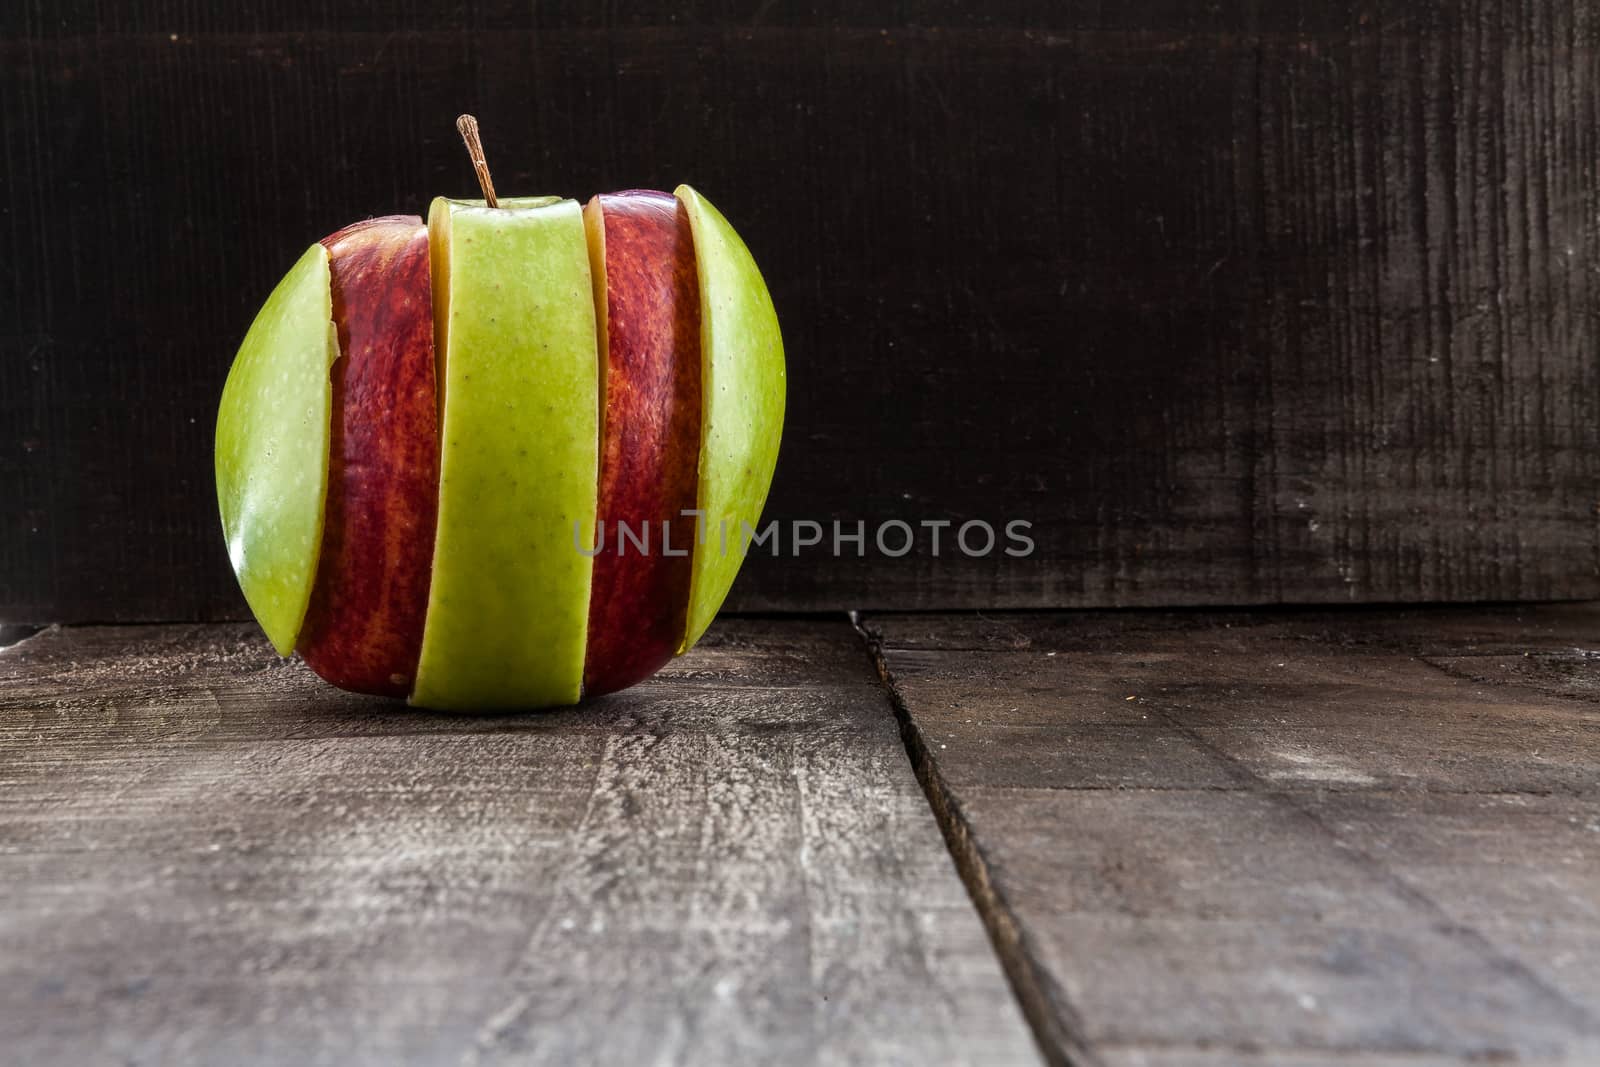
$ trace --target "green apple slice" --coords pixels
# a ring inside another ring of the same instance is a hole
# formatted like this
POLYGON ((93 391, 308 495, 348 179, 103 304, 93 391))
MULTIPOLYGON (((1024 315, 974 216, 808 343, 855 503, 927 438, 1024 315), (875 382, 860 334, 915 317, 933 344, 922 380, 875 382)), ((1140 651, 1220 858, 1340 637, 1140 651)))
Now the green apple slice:
POLYGON ((307 611, 319 557, 327 482, 331 409, 330 369, 340 353, 333 317, 329 253, 320 243, 307 250, 270 295, 245 336, 224 386, 216 428, 215 470, 219 504, 229 555, 242 590, 256 619, 280 655, 291 654, 307 611))
POLYGON ((688 185, 680 185, 674 192, 687 211, 695 247, 702 313, 702 441, 697 502, 705 524, 694 548, 687 630, 681 651, 691 648, 710 625, 733 583, 745 553, 744 527, 756 529, 776 465, 785 404, 785 364, 781 337, 771 297, 751 254, 735 231, 715 208, 688 185))
POLYGON ((500 200, 500 207, 440 198, 430 211, 442 436, 438 527, 422 648, 411 703, 453 709, 533 707, 576 703, 581 694, 592 564, 575 543, 574 523, 587 549, 594 535, 598 473, 599 356, 587 243, 579 204, 554 198, 500 200))

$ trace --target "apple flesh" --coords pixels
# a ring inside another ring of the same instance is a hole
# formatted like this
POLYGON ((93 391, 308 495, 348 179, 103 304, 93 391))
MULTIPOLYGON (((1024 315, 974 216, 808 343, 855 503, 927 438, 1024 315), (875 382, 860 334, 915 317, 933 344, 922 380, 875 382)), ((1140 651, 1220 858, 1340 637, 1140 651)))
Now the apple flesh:
POLYGON ((684 637, 695 533, 695 509, 700 431, 700 304, 692 237, 686 213, 673 197, 661 192, 638 191, 594 197, 584 208, 601 327, 603 376, 598 514, 601 543, 594 559, 584 679, 586 696, 624 689, 650 676, 676 655, 684 637))
POLYGON ((343 357, 333 365, 331 436, 324 527, 316 581, 298 645, 302 657, 323 679, 348 690, 399 697, 410 694, 421 647, 433 555, 439 462, 437 405, 428 231, 418 216, 397 216, 358 222, 322 240, 330 258, 333 313, 343 357))

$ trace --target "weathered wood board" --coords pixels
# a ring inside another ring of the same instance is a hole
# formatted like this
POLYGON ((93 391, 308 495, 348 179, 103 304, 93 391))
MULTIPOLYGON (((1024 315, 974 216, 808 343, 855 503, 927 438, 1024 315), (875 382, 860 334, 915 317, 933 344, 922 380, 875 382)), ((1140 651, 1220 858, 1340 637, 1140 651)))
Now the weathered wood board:
POLYGON ((909 765, 888 700, 858 637, 845 622, 722 621, 703 645, 648 685, 581 709, 518 716, 442 717, 329 690, 297 662, 279 662, 251 626, 50 628, 0 652, 0 1059, 25 1064, 181 1064, 806 1063, 1037 1062, 1037 1052, 909 765))
POLYGON ((1168 1066, 1600 1062, 1600 606, 1560 609, 1241 614, 882 615, 865 619, 903 707, 920 772, 1002 944, 1013 979, 1046 1039, 1087 1064, 1168 1066))
POLYGON ((254 0, 250 2, 5 0, 0 18, 0 619, 28 622, 243 618, 215 518, 210 453, 218 394, 235 347, 271 286, 310 242, 348 222, 470 192, 474 183, 451 122, 464 109, 480 115, 501 191, 574 194, 693 182, 736 223, 769 278, 789 349, 789 417, 769 516, 867 527, 865 557, 814 549, 751 560, 734 595, 744 609, 1024 607, 1600 597, 1599 171, 1600 21, 1592 4, 1555 0, 1406 3, 1339 0, 948 3, 528 3, 523 0, 254 0), (870 532, 889 522, 1032 521, 1033 556, 963 555, 948 527, 937 555, 926 530, 903 559, 878 552, 870 532))

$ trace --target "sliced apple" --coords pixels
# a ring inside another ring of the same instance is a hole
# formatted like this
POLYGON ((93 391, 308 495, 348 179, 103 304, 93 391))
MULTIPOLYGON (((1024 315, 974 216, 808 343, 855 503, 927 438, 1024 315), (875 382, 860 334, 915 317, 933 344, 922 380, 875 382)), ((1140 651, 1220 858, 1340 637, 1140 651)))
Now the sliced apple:
POLYGON ((700 308, 693 244, 686 212, 671 194, 633 191, 595 197, 584 207, 600 328, 603 373, 598 518, 604 537, 594 563, 584 683, 586 696, 616 691, 649 677, 676 654, 684 638, 696 523, 683 513, 696 507, 701 395, 700 308))
POLYGON ((323 240, 330 258, 334 318, 343 355, 334 366, 329 470, 323 536, 316 580, 298 645, 302 657, 323 679, 348 690, 403 697, 410 693, 422 642, 436 523, 439 455, 428 231, 418 216, 392 216, 353 224, 323 240))
POLYGON ((716 209, 688 185, 680 185, 674 193, 685 208, 692 231, 700 294, 703 372, 698 497, 705 523, 693 553, 693 571, 683 651, 692 646, 710 625, 734 581, 745 552, 744 528, 756 529, 776 464, 785 404, 785 363, 777 318, 765 283, 744 242, 716 209))
POLYGON ((286 657, 293 650, 305 617, 318 564, 327 480, 331 394, 329 371, 340 352, 333 319, 328 251, 318 243, 306 251, 274 290, 252 324, 231 367, 220 401, 216 431, 215 468, 219 506, 231 562, 251 611, 278 652, 286 657))
POLYGON ((441 465, 433 573, 412 703, 460 709, 549 706, 575 703, 581 692, 592 565, 579 548, 592 545, 596 512, 599 381, 595 311, 583 221, 577 202, 550 198, 500 201, 500 207, 441 199, 435 200, 429 216, 442 413, 441 465))

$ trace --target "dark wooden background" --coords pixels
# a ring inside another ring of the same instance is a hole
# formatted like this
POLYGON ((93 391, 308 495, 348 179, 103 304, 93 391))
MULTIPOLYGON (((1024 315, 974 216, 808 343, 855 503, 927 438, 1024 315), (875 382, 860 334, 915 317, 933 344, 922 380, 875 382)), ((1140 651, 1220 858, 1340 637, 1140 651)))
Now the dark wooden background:
POLYGON ((424 209, 432 194, 467 194, 472 180, 451 123, 460 110, 479 114, 501 192, 570 194, 691 181, 735 220, 768 275, 789 342, 791 417, 769 514, 780 519, 1031 519, 1039 550, 1028 560, 952 556, 755 559, 733 597, 740 608, 1037 606, 1551 598, 1600 596, 1600 365, 1597 361, 1597 10, 1585 2, 1088 2, 613 5, 455 2, 5 0, 0 18, 0 621, 226 618, 242 613, 216 521, 210 455, 215 403, 232 354, 261 299, 307 243, 359 216, 424 209))

